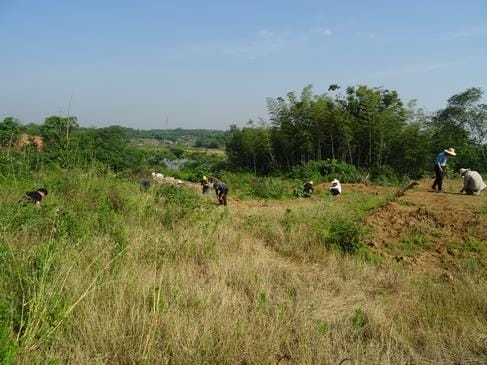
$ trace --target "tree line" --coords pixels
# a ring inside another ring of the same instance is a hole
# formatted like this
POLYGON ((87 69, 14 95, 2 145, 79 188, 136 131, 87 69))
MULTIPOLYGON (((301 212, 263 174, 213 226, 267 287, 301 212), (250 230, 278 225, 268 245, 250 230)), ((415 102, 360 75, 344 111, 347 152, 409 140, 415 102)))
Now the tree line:
MULTIPOLYGON (((306 166, 317 166, 317 162, 332 161, 326 166, 336 168, 335 162, 355 168, 366 170, 377 175, 394 173, 399 176, 419 177, 426 171, 431 171, 435 153, 452 146, 458 151, 458 155, 449 166, 455 168, 465 167, 487 172, 487 105, 482 103, 483 91, 475 86, 448 98, 445 108, 429 114, 416 107, 414 101, 405 105, 396 91, 365 86, 349 87, 342 93, 314 95, 311 85, 304 88, 300 95, 290 91, 286 97, 271 98, 267 100, 269 119, 257 122, 251 121, 243 127, 232 125, 228 131, 204 130, 151 130, 147 131, 117 126, 102 128, 81 128, 74 116, 49 116, 40 124, 23 125, 15 118, 7 117, 0 124, 0 164, 12 164, 6 160, 16 153, 28 160, 29 168, 36 169, 47 164, 55 164, 65 167, 73 166, 82 167, 98 163, 116 171, 127 170, 136 171, 146 168, 157 168, 165 158, 171 158, 170 151, 160 151, 138 148, 130 144, 129 140, 135 138, 151 138, 174 141, 189 135, 197 147, 216 147, 225 145, 228 162, 224 168, 219 159, 218 167, 233 170, 250 170, 256 175, 279 174, 306 166), (36 151, 34 144, 23 146, 20 152, 17 144, 22 133, 42 136, 43 152, 36 151)), ((174 155, 179 158, 184 151, 174 155)))
POLYGON ((151 168, 159 169, 165 167, 164 160, 182 158, 185 154, 184 145, 193 145, 197 147, 216 148, 225 146, 225 131, 196 129, 192 130, 179 129, 169 130, 141 130, 116 126, 101 128, 86 128, 80 127, 75 116, 62 116, 54 115, 46 118, 43 123, 22 125, 18 120, 12 117, 6 117, 0 124, 0 153, 0 164, 8 164, 7 157, 14 158, 17 162, 22 159, 32 169, 38 169, 43 166, 55 164, 61 167, 85 167, 97 164, 115 171, 129 170, 133 172, 151 168), (153 139, 176 142, 165 149, 149 148, 140 148, 128 142, 137 139, 153 139), (39 147, 38 140, 42 142, 39 147), (183 144, 177 143, 183 141, 183 144))
POLYGON ((326 94, 314 95, 310 85, 305 87, 299 96, 294 92, 287 93, 287 97, 269 98, 267 101, 269 120, 256 123, 252 121, 242 128, 232 125, 226 148, 230 165, 235 168, 250 169, 256 174, 266 174, 291 170, 294 166, 301 166, 311 161, 334 160, 342 161, 360 168, 376 172, 391 169, 399 175, 421 176, 425 170, 431 170, 435 154, 448 147, 453 147, 460 152, 454 162, 455 166, 461 166, 487 171, 487 105, 481 103, 483 91, 479 88, 473 87, 449 98, 445 108, 429 114, 415 107, 415 101, 405 105, 396 91, 364 86, 348 87, 345 92, 333 96, 326 94))

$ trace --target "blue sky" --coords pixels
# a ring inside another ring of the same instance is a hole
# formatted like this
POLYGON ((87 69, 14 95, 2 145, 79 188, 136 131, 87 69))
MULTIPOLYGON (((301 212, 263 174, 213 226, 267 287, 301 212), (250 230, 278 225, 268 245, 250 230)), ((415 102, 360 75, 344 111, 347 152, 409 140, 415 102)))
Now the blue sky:
POLYGON ((42 1, 0 0, 0 118, 13 115, 23 123, 41 123, 46 116, 57 114, 76 115, 81 126, 104 126, 116 124, 136 128, 207 128, 226 129, 231 124, 243 125, 249 120, 267 119, 266 98, 284 96, 290 91, 300 92, 306 85, 313 84, 315 94, 326 93, 329 84, 337 83, 344 86, 363 84, 397 90, 403 100, 417 99, 417 105, 431 112, 442 107, 450 96, 472 86, 478 86, 487 91, 487 0, 342 1, 276 1, 272 0, 218 1, 90 1, 42 1))

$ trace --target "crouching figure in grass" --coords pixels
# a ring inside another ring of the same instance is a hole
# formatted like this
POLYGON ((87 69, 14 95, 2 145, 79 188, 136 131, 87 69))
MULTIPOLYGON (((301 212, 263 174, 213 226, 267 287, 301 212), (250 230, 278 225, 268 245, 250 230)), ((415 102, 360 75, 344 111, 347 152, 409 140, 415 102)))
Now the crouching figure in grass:
POLYGON ((481 191, 482 191, 487 187, 483 180, 481 175, 477 171, 473 171, 469 169, 463 168, 459 171, 464 180, 463 182, 464 184, 460 192, 460 193, 464 193, 468 195, 480 195, 481 191))
POLYGON ((48 190, 44 188, 40 188, 35 191, 26 192, 25 194, 26 202, 28 203, 32 203, 36 206, 40 206, 41 202, 44 197, 48 195, 48 190))
POLYGON ((227 204, 227 200, 228 188, 226 184, 222 182, 215 182, 213 186, 218 200, 220 205, 222 205, 226 206, 227 204))
POLYGON ((342 189, 341 184, 338 179, 337 179, 332 180, 332 181, 329 189, 332 195, 335 196, 340 195, 342 191, 342 189))
POLYGON ((311 197, 313 194, 314 189, 314 185, 313 181, 307 181, 303 186, 303 196, 306 197, 311 197))

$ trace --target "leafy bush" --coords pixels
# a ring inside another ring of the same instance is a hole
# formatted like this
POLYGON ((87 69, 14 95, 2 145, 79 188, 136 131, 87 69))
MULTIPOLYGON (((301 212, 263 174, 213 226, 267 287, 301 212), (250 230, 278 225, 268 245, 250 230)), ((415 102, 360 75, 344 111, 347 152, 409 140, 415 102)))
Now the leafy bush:
POLYGON ((163 197, 166 203, 170 203, 189 208, 195 208, 197 205, 197 198, 196 194, 192 191, 186 188, 180 186, 163 184, 164 185, 160 185, 156 191, 156 196, 163 197))
POLYGON ((371 179, 374 183, 379 184, 386 185, 390 184, 395 185, 401 183, 401 178, 397 174, 392 167, 388 166, 382 166, 378 167, 375 167, 369 170, 371 179))
POLYGON ((353 165, 348 164, 342 161, 331 159, 319 161, 310 161, 306 164, 302 166, 294 166, 288 177, 298 179, 331 180, 335 178, 339 179, 341 182, 350 183, 357 182, 361 180, 363 176, 363 172, 358 169, 353 165))
POLYGON ((170 227, 184 217, 194 212, 196 208, 198 208, 200 204, 200 200, 195 191, 180 186, 172 185, 160 185, 156 191, 156 197, 162 200, 164 207, 161 213, 160 218, 161 222, 166 226, 170 227))
POLYGON ((328 237, 326 241, 330 244, 339 247, 343 252, 348 253, 355 253, 359 251, 363 246, 362 240, 364 236, 364 230, 362 226, 346 218, 340 218, 332 223, 329 229, 328 237))
POLYGON ((282 198, 285 194, 285 188, 282 179, 278 178, 256 178, 251 183, 251 189, 253 197, 268 199, 278 199, 282 198))

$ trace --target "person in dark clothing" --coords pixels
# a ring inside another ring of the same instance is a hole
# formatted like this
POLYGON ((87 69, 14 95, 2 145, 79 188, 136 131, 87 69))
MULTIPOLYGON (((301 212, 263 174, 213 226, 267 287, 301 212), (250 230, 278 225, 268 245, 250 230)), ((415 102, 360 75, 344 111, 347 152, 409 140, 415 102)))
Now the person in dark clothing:
POLYGON ((32 203, 36 205, 36 206, 40 206, 42 200, 48 193, 47 189, 43 188, 40 188, 35 191, 26 192, 26 198, 29 203, 32 203))
POLYGON ((314 188, 313 183, 313 181, 308 181, 310 182, 306 182, 303 186, 303 193, 304 197, 311 197, 313 193, 314 188))
POLYGON ((150 180, 146 179, 142 179, 139 183, 140 192, 141 191, 146 191, 150 188, 151 184, 150 180))
POLYGON ((228 188, 226 184, 221 182, 215 182, 214 185, 214 189, 218 200, 220 205, 222 205, 226 206, 227 204, 227 200, 228 188))

